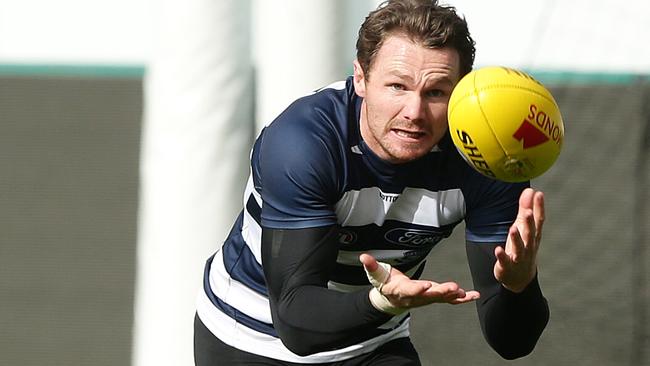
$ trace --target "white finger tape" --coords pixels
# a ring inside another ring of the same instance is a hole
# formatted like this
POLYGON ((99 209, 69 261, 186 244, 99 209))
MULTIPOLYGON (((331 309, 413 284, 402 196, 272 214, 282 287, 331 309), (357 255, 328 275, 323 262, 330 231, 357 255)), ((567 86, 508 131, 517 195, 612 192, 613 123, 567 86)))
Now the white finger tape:
POLYGON ((390 264, 382 262, 378 262, 378 267, 374 272, 370 272, 364 267, 367 277, 369 281, 373 286, 373 287, 378 288, 385 283, 388 279, 390 275, 391 268, 392 268, 390 264))
POLYGON ((370 292, 369 297, 372 304, 376 309, 390 314, 397 315, 407 311, 407 309, 394 306, 385 295, 382 294, 381 290, 383 286, 388 280, 390 276, 391 268, 392 268, 390 264, 382 262, 378 262, 378 267, 374 272, 370 272, 364 267, 368 280, 373 285, 373 289, 370 292))
POLYGON ((394 315, 398 315, 408 310, 409 309, 394 306, 379 290, 378 288, 373 288, 370 292, 369 296, 371 304, 377 309, 386 313, 394 315))

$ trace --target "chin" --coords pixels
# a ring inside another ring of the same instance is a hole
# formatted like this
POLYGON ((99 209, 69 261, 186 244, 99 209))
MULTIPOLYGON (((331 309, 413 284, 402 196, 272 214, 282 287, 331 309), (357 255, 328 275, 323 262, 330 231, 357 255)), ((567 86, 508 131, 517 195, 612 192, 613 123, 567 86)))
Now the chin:
POLYGON ((426 149, 419 148, 417 149, 403 149, 399 151, 392 154, 392 163, 396 163, 398 164, 405 163, 416 160, 422 157, 428 153, 432 148, 426 149))

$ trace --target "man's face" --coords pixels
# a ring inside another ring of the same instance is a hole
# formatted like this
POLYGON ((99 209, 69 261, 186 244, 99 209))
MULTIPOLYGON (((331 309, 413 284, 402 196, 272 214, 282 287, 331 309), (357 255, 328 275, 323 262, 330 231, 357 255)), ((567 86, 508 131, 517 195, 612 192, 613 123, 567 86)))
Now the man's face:
POLYGON ((370 67, 369 72, 365 74, 356 60, 354 64, 354 82, 356 93, 363 98, 360 126, 362 137, 371 150, 381 158, 392 163, 404 163, 421 157, 430 151, 444 135, 447 129, 447 106, 453 88, 459 80, 459 56, 457 51, 449 48, 435 49, 428 49, 414 43, 403 35, 393 35, 386 39, 370 67))

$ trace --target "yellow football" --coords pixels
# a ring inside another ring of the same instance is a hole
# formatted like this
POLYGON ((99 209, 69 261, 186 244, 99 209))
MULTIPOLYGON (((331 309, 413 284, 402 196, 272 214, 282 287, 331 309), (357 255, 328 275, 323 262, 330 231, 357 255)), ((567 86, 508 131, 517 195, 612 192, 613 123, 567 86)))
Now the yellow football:
POLYGON ((475 70, 463 77, 454 89, 450 98, 448 109, 449 130, 453 141, 458 150, 467 162, 479 172, 494 179, 510 182, 520 182, 530 180, 546 172, 556 161, 561 151, 564 138, 564 125, 558 105, 546 87, 525 72, 507 67, 491 66, 475 70))

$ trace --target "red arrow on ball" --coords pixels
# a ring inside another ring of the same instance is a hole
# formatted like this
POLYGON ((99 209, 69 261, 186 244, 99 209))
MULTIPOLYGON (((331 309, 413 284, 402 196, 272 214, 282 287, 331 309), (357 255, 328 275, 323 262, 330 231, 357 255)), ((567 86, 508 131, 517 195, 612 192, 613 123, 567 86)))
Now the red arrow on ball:
POLYGON ((514 138, 519 141, 523 140, 523 148, 526 149, 542 144, 550 139, 532 124, 525 119, 521 125, 513 135, 514 138))

